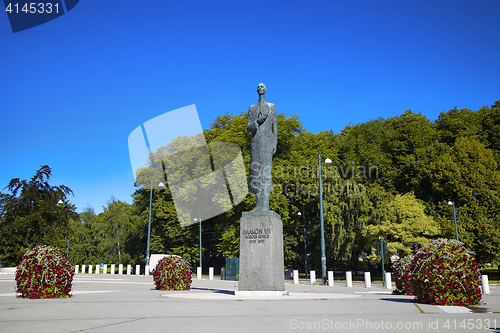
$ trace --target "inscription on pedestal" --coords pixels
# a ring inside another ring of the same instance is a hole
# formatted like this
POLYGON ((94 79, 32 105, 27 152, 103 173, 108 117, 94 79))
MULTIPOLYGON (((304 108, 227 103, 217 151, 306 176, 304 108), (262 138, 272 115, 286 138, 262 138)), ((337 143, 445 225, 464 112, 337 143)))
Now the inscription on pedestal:
POLYGON ((256 228, 248 230, 243 230, 243 235, 244 239, 248 240, 249 245, 250 244, 262 244, 266 241, 265 240, 269 238, 271 234, 271 228, 256 228))

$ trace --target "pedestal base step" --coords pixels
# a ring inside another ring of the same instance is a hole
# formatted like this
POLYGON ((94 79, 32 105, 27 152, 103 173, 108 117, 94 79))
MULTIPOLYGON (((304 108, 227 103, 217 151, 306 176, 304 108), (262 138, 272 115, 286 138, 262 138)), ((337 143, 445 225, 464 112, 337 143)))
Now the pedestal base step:
POLYGON ((287 296, 289 295, 289 291, 236 291, 234 292, 235 296, 261 296, 265 297, 272 296, 287 296))

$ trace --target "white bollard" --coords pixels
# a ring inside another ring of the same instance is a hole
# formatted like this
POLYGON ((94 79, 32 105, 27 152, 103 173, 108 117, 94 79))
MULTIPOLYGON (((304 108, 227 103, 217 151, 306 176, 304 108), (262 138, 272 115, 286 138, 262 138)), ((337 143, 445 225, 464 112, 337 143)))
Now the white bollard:
POLYGON ((132 268, 131 265, 127 265, 127 275, 131 275, 132 268))
POLYGON ((147 265, 145 267, 145 274, 143 275, 148 276, 149 276, 150 267, 151 266, 147 265))
POLYGON ((213 280, 214 267, 213 269, 213 267, 209 267, 209 280, 213 280))
POLYGON ((95 267, 95 274, 100 274, 100 265, 97 264, 95 267))
POLYGON ((352 287, 352 272, 350 271, 346 271, 346 286, 348 287, 352 287))
POLYGON ((314 271, 310 271, 310 282, 312 286, 316 281, 316 272, 314 271))
POLYGON ((92 274, 92 270, 93 266, 91 265, 89 265, 88 268, 88 274, 92 274))
POLYGON ((121 275, 123 275, 123 264, 119 264, 118 270, 118 274, 121 275))
POLYGON ((330 286, 334 286, 334 272, 332 271, 328 271, 328 285, 330 286))
POLYGON ((140 275, 140 265, 136 265, 135 270, 135 275, 140 275))
POLYGON ((370 272, 364 272, 365 288, 371 288, 371 276, 370 272))
POLYGON ((295 284, 299 284, 299 271, 297 270, 293 270, 293 283, 295 284))
POLYGON ((114 275, 115 273, 115 264, 111 264, 111 269, 110 274, 114 275))
POLYGON ((481 280, 482 284, 482 288, 483 294, 490 294, 490 290, 489 285, 488 275, 482 275, 481 280))
POLYGON ((79 265, 75 265, 75 275, 79 273, 79 265))
POLYGON ((202 277, 202 269, 201 267, 197 267, 197 279, 201 279, 202 277))
POLYGON ((107 274, 107 264, 104 264, 103 269, 103 274, 107 274))
POLYGON ((386 286, 387 289, 392 289, 391 273, 390 272, 386 272, 385 274, 386 286))
POLYGON ((86 265, 82 265, 82 274, 85 274, 85 271, 86 265))

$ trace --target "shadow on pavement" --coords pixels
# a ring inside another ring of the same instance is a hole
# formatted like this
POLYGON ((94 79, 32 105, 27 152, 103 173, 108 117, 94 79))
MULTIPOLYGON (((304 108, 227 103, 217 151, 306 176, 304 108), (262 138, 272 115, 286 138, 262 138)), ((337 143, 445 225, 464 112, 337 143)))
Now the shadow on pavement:
POLYGON ((382 298, 379 300, 386 301, 402 303, 413 303, 413 299, 407 298, 382 298))
POLYGON ((225 294, 230 295, 234 295, 234 291, 225 290, 209 288, 204 288, 194 287, 190 289, 193 290, 199 290, 210 291, 214 293, 225 294))

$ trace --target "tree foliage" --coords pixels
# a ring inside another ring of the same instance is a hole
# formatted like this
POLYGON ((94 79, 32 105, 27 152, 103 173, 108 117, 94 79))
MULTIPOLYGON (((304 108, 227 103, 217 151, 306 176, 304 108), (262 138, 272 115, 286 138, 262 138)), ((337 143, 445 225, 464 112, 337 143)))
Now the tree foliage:
POLYGON ((72 228, 73 232, 69 245, 69 255, 70 261, 76 264, 84 264, 88 265, 101 263, 130 264, 143 264, 145 261, 145 245, 144 241, 146 238, 140 218, 135 213, 134 207, 132 205, 119 201, 112 197, 103 208, 103 212, 97 215, 92 207, 87 207, 80 215, 80 219, 72 223, 72 228))
MULTIPOLYGON (((405 257, 411 253, 410 246, 416 242, 426 245, 429 239, 440 235, 440 229, 438 223, 433 219, 425 214, 425 205, 411 193, 407 193, 403 195, 398 194, 387 204, 385 217, 380 223, 368 225, 363 229, 362 234, 374 245, 381 236, 387 244, 387 250, 389 255, 393 255, 397 254, 400 257, 405 257)), ((373 254, 370 259, 375 259, 373 254)))
POLYGON ((78 218, 78 214, 74 211, 74 206, 67 204, 58 204, 59 200, 65 200, 66 196, 72 193, 71 189, 65 185, 51 186, 49 182, 52 172, 49 166, 43 165, 30 180, 12 179, 5 188, 8 193, 0 193, 0 237, 2 241, 0 245, 0 261, 8 265, 17 265, 26 250, 37 245, 49 245, 63 249, 65 242, 70 235, 70 220, 78 218))

